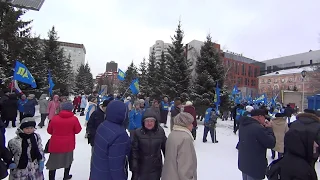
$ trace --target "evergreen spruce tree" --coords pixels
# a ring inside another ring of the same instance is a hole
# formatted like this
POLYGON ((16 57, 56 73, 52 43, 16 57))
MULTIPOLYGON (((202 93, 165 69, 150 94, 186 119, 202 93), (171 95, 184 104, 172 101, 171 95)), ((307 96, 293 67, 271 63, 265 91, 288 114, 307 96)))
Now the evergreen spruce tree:
MULTIPOLYGON (((122 94, 126 92, 126 91, 129 87, 132 81, 133 80, 138 77, 138 74, 137 69, 133 62, 134 61, 132 61, 128 68, 126 72, 126 76, 124 81, 121 82, 119 87, 118 88, 119 93, 122 94)), ((129 89, 125 95, 126 96, 132 92, 129 89)))
POLYGON ((69 63, 68 64, 67 59, 64 55, 64 49, 60 47, 58 40, 59 38, 56 31, 54 25, 51 30, 48 33, 48 40, 44 40, 44 60, 48 62, 48 67, 47 67, 51 72, 53 80, 55 84, 54 90, 55 89, 60 89, 64 88, 69 85, 68 84, 68 79, 66 75, 69 68, 70 67, 66 67, 69 63))
POLYGON ((94 86, 93 77, 88 63, 84 64, 81 64, 81 65, 78 70, 78 72, 76 78, 75 86, 75 90, 80 93, 84 92, 84 93, 88 94, 92 93, 93 87, 94 86))
POLYGON ((147 82, 148 86, 147 90, 149 95, 154 98, 156 98, 157 92, 159 92, 157 78, 157 69, 155 53, 154 48, 149 56, 147 72, 147 82))
POLYGON ((21 49, 25 48, 26 41, 30 36, 31 26, 30 28, 31 21, 25 21, 21 20, 21 16, 25 13, 20 9, 14 8, 7 3, 0 1, 0 73, 0 78, 8 84, 11 80, 10 76, 13 76, 13 69, 15 65, 16 60, 21 58, 21 49))
POLYGON ((158 95, 164 95, 168 93, 168 87, 166 81, 167 83, 167 67, 166 58, 163 51, 162 50, 161 58, 158 62, 157 60, 157 77, 156 79, 158 80, 158 86, 161 94, 158 95))
POLYGON ((222 86, 223 88, 224 81, 223 76, 224 78, 224 70, 220 54, 217 49, 214 48, 214 44, 211 40, 211 36, 209 35, 208 35, 206 40, 201 48, 200 53, 200 57, 198 57, 196 65, 196 78, 193 91, 194 92, 193 97, 201 97, 204 93, 208 93, 210 96, 210 98, 213 98, 215 93, 216 84, 218 81, 220 89, 222 86))
POLYGON ((172 39, 172 46, 169 47, 168 50, 169 55, 167 56, 168 74, 168 78, 166 78, 167 82, 167 86, 169 87, 168 95, 172 98, 179 96, 183 93, 188 91, 191 73, 191 72, 190 68, 191 64, 188 59, 184 56, 184 46, 182 42, 184 34, 184 33, 181 29, 181 25, 180 20, 177 28, 175 32, 177 32, 176 33, 172 39))
POLYGON ((146 88, 148 87, 147 76, 147 67, 146 60, 144 57, 143 60, 140 64, 139 69, 139 77, 140 91, 146 93, 147 93, 146 88))

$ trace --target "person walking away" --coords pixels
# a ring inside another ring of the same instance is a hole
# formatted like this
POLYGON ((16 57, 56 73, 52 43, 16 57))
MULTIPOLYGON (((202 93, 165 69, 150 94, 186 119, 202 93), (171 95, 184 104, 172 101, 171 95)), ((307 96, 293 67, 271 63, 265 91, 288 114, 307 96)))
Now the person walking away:
POLYGON ((130 111, 129 116, 129 124, 128 128, 130 135, 130 137, 132 137, 134 130, 139 128, 142 127, 142 122, 143 112, 140 108, 140 102, 138 101, 137 100, 134 104, 134 108, 130 111))
POLYGON ((24 116, 33 117, 35 116, 35 106, 39 104, 38 103, 36 99, 35 100, 35 95, 33 94, 29 94, 28 96, 28 100, 24 105, 24 116))
POLYGON ((193 144, 194 140, 191 133, 193 126, 192 124, 194 120, 193 116, 186 112, 182 112, 175 116, 174 120, 174 124, 173 131, 170 133, 166 142, 165 158, 162 173, 162 180, 184 180, 188 179, 193 180, 197 180, 197 159, 195 149, 193 144))
POLYGON ((91 114, 90 118, 87 124, 86 131, 88 135, 88 145, 89 143, 92 147, 92 153, 93 151, 94 141, 96 134, 97 129, 100 124, 105 120, 106 116, 106 111, 108 104, 112 101, 108 100, 104 100, 102 104, 103 105, 100 105, 98 109, 91 114))
POLYGON ((59 97, 58 95, 54 95, 52 100, 49 102, 48 107, 48 113, 49 113, 48 117, 49 121, 56 115, 59 113, 60 109, 60 104, 59 97))
POLYGON ((271 149, 275 147, 276 140, 272 130, 272 124, 265 119, 265 111, 261 109, 256 109, 251 111, 251 117, 245 117, 241 119, 240 124, 239 134, 238 153, 238 167, 242 174, 242 180, 261 180, 265 178, 265 174, 268 163, 266 157, 266 153, 267 149, 271 149))
POLYGON ((12 121, 12 127, 16 127, 16 122, 18 106, 17 101, 18 101, 16 95, 14 94, 10 94, 8 99, 3 102, 3 105, 1 113, 1 117, 4 122, 6 127, 8 127, 10 121, 11 123, 12 121))
MULTIPOLYGON (((91 101, 89 102, 88 111, 87 109, 85 120, 86 120, 85 123, 85 127, 86 127, 91 115, 92 115, 92 114, 97 108, 97 99, 95 98, 91 98, 91 101)), ((85 137, 86 139, 88 135, 88 134, 86 132, 85 137)))
POLYGON ((208 132, 210 132, 211 138, 213 143, 218 143, 216 136, 216 126, 218 115, 216 111, 216 107, 215 104, 212 104, 211 107, 206 110, 204 122, 204 128, 203 141, 204 143, 207 142, 207 138, 208 132))
POLYGON ((20 122, 22 121, 24 112, 24 106, 28 100, 27 101, 26 95, 22 94, 20 99, 18 101, 19 118, 20 122))
POLYGON ((284 108, 284 113, 288 120, 288 124, 292 123, 291 122, 291 118, 293 113, 294 113, 294 110, 290 105, 289 103, 285 109, 284 108))
POLYGON ((163 100, 164 101, 161 101, 160 111, 161 113, 161 122, 159 122, 164 124, 164 128, 168 128, 166 124, 167 124, 168 113, 169 111, 169 106, 168 97, 164 97, 163 100))
POLYGON ((157 119, 157 114, 151 109, 147 109, 143 117, 143 126, 135 130, 132 145, 130 165, 130 168, 132 172, 132 176, 131 180, 160 180, 161 176, 162 168, 163 164, 162 163, 162 153, 165 157, 165 146, 167 138, 163 129, 159 124, 159 119, 157 119))
MULTIPOLYGON (((287 125, 289 125, 290 130, 293 129, 302 130, 307 129, 305 130, 312 132, 310 133, 316 134, 316 138, 315 141, 319 146, 320 144, 320 120, 316 112, 317 111, 315 111, 311 109, 306 109, 305 108, 304 113, 300 113, 296 116, 297 120, 287 125)), ((315 163, 316 163, 320 153, 319 152, 319 148, 317 148, 313 160, 312 167, 315 167, 315 163)))
POLYGON ((77 112, 80 112, 81 111, 80 104, 81 106, 81 101, 82 97, 80 93, 77 98, 78 105, 77 108, 77 112))
POLYGON ((96 134, 94 141, 95 144, 92 157, 90 173, 90 180, 127 180, 128 177, 126 163, 127 165, 127 159, 130 153, 131 145, 131 141, 123 125, 124 121, 128 114, 127 107, 124 103, 120 101, 114 100, 109 103, 106 112, 106 120, 101 123, 98 128, 96 134))
POLYGON ((81 111, 80 116, 84 116, 84 112, 86 107, 87 107, 87 101, 88 103, 86 95, 82 95, 80 107, 81 111))
POLYGON ((187 101, 183 109, 183 112, 186 112, 192 115, 194 119, 193 123, 191 124, 193 124, 193 128, 191 132, 193 136, 194 140, 196 140, 197 126, 196 111, 194 106, 193 105, 191 101, 187 101))
POLYGON ((39 111, 41 118, 41 120, 39 124, 37 125, 41 128, 45 125, 45 121, 47 117, 49 114, 48 109, 48 105, 47 94, 42 94, 39 99, 39 111))
POLYGON ((183 110, 182 102, 180 98, 178 96, 177 99, 176 97, 174 101, 174 105, 175 106, 171 107, 171 112, 170 125, 170 129, 172 132, 174 124, 173 120, 174 122, 174 117, 180 113, 182 107, 183 110))
POLYGON ((66 102, 61 104, 61 110, 58 115, 54 116, 49 123, 47 131, 51 136, 48 147, 49 157, 45 167, 49 170, 49 180, 55 180, 56 169, 64 168, 64 175, 63 180, 68 180, 72 178, 70 171, 73 160, 73 152, 75 148, 76 138, 75 140, 75 135, 80 133, 81 129, 82 129, 77 117, 72 112, 73 108, 73 104, 70 102, 66 102))
POLYGON ((312 166, 313 160, 314 150, 320 147, 314 142, 316 134, 305 129, 304 130, 290 129, 285 135, 284 140, 284 144, 286 148, 285 154, 284 154, 283 158, 273 161, 269 167, 267 171, 267 178, 270 180, 279 180, 277 179, 285 180, 290 179, 313 180, 317 180, 317 174, 314 167, 312 166))
MULTIPOLYGON (((30 179, 35 180, 43 180, 44 178, 43 171, 45 158, 42 143, 41 136, 37 133, 35 133, 35 129, 36 123, 33 117, 24 117, 19 127, 16 132, 17 136, 12 139, 8 142, 8 148, 12 154, 16 168, 11 168, 9 178, 11 180, 26 180, 30 179)), ((29 113, 27 116, 31 116, 29 113)))
POLYGON ((278 152, 278 158, 280 158, 283 156, 284 150, 284 141, 285 133, 289 130, 287 122, 287 117, 283 116, 285 115, 281 113, 277 113, 274 119, 272 119, 272 127, 276 140, 276 144, 274 148, 272 150, 272 159, 276 158, 275 157, 275 152, 278 152))
POLYGON ((73 112, 75 115, 78 108, 79 104, 80 106, 80 102, 81 98, 80 101, 78 97, 74 97, 73 103, 74 109, 73 108, 73 112))

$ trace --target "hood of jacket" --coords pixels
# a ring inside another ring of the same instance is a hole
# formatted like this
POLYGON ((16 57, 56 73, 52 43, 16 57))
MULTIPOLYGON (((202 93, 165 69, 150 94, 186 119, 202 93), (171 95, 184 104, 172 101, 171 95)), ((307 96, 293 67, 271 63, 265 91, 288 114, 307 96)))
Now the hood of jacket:
POLYGON ((315 139, 315 134, 312 133, 312 132, 305 130, 301 130, 291 129, 285 134, 284 143, 286 149, 286 153, 289 153, 300 157, 304 159, 309 163, 311 163, 313 159, 313 147, 315 139))
POLYGON ((316 122, 320 122, 320 120, 318 116, 314 114, 310 113, 301 113, 297 115, 296 118, 296 119, 301 121, 302 123, 307 124, 311 124, 316 122))
POLYGON ((273 119, 272 118, 272 123, 273 123, 277 125, 283 125, 287 122, 286 119, 285 119, 282 117, 277 117, 273 119))
POLYGON ((81 97, 82 99, 86 99, 86 95, 82 95, 81 97))
POLYGON ((58 95, 54 95, 53 100, 54 101, 59 101, 59 96, 58 95))
POLYGON ((41 94, 40 98, 38 99, 41 100, 45 100, 47 96, 47 94, 41 94))
POLYGON ((159 120, 157 115, 155 109, 151 108, 150 108, 146 109, 146 110, 143 115, 142 122, 142 130, 146 132, 147 131, 149 130, 147 129, 146 129, 144 125, 144 121, 146 118, 150 118, 151 117, 156 119, 155 125, 153 129, 151 130, 153 131, 157 131, 159 128, 159 120))
POLYGON ((63 110, 59 112, 59 116, 62 118, 69 118, 74 116, 74 113, 70 111, 64 110, 63 110))
POLYGON ((122 125, 126 118, 128 114, 128 109, 125 104, 122 101, 114 100, 113 101, 109 103, 106 112, 106 120, 110 122, 116 123, 117 124, 122 125))

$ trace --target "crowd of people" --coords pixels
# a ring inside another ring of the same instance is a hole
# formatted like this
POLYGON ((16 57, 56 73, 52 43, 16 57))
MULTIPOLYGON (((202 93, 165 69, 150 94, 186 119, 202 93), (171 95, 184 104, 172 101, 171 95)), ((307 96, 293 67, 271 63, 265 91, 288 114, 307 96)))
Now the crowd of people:
MULTIPOLYGON (((128 172, 131 171, 131 180, 197 180, 197 163, 196 150, 193 143, 197 136, 197 113, 196 108, 191 101, 183 98, 176 98, 170 103, 168 97, 157 99, 128 97, 124 99, 111 95, 102 97, 95 91, 90 96, 82 94, 77 96, 71 102, 68 98, 55 95, 49 98, 47 94, 42 94, 37 101, 34 94, 22 95, 18 98, 16 94, 5 92, 0 101, 1 115, 0 132, 0 179, 9 176, 9 180, 44 180, 43 172, 45 167, 49 172, 49 180, 55 180, 56 169, 64 169, 64 180, 72 179, 70 172, 73 160, 73 152, 75 148, 75 135, 83 130, 75 113, 79 112, 85 119, 86 137, 91 148, 90 180, 123 180, 128 179, 128 172), (42 142, 41 135, 35 132, 36 126, 43 128, 47 125, 47 131, 52 137, 46 142, 42 142), (12 122, 12 127, 17 127, 16 135, 6 143, 5 128, 10 126, 8 122, 12 122), (40 123, 36 125, 35 116, 35 105, 39 105, 40 123), (164 128, 170 128, 170 135, 166 135, 164 128), (45 159, 44 153, 49 153, 49 158, 45 159), (19 114, 19 125, 15 122, 19 114), (167 126, 167 118, 170 122, 170 127, 167 126), (48 117, 49 123, 45 123, 48 117)), ((231 114, 234 120, 234 134, 238 131, 239 140, 236 146, 238 150, 238 166, 244 180, 262 180, 266 177, 271 180, 281 179, 286 180, 292 179, 317 180, 315 165, 319 157, 320 129, 320 112, 307 109, 296 115, 296 121, 292 120, 291 116, 296 113, 289 105, 283 109, 283 106, 267 107, 263 105, 240 104, 234 107, 231 114), (269 148, 272 152, 272 159, 276 159, 269 165, 265 154, 269 148)), ((208 106, 203 117, 204 128, 202 140, 205 144, 208 140, 207 136, 209 132, 213 143, 218 143, 216 129, 218 118, 222 116, 225 121, 225 113, 221 113, 213 102, 208 106)))

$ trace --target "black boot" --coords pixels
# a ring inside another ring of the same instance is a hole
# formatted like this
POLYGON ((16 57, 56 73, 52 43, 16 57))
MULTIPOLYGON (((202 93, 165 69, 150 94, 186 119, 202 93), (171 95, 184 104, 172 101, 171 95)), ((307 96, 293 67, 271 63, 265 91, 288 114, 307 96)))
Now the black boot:
POLYGON ((70 173, 71 165, 69 168, 65 168, 64 171, 64 176, 63 180, 68 180, 72 178, 72 175, 68 174, 70 173))
POLYGON ((12 122, 12 127, 16 127, 16 121, 14 119, 12 122))
POLYGON ((49 173, 49 180, 55 180, 55 178, 56 170, 50 170, 49 173))

